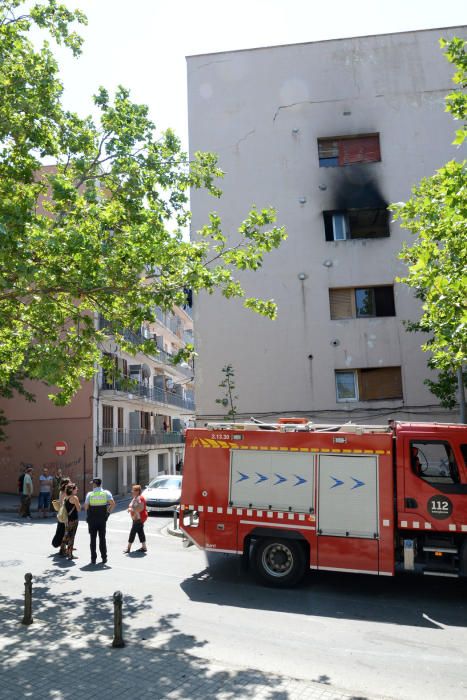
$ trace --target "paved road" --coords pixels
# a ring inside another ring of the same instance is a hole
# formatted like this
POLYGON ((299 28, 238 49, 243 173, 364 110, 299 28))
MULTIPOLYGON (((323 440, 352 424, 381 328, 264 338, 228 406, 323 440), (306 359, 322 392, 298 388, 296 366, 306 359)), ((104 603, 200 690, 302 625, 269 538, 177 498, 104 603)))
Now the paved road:
MULTIPOLYGON (((112 634, 111 597, 116 588, 124 593, 125 635, 130 644, 143 640, 147 648, 161 652, 171 651, 186 655, 186 673, 194 676, 192 656, 218 666, 250 670, 248 682, 272 679, 274 674, 320 683, 325 698, 334 689, 344 689, 355 698, 440 699, 461 700, 467 696, 467 586, 460 581, 403 577, 396 580, 315 572, 297 590, 279 591, 257 586, 249 573, 242 572, 235 557, 210 554, 210 567, 205 554, 192 547, 184 549, 180 540, 165 533, 169 518, 153 515, 147 524, 149 554, 132 553, 129 557, 122 553, 129 529, 128 517, 122 506, 108 522, 109 565, 90 567, 87 528, 81 522, 76 540, 79 558, 72 563, 54 556, 49 544, 54 530, 53 520, 25 523, 13 515, 0 515, 0 602, 14 616, 21 617, 21 602, 25 573, 30 570, 35 576, 35 613, 38 624, 53 624, 63 610, 67 611, 66 623, 81 639, 90 634, 105 645, 112 634)), ((300 696, 281 692, 266 696, 280 700, 300 696)), ((193 690, 185 697, 202 697, 193 690)), ((259 692, 244 697, 260 697, 259 692)))

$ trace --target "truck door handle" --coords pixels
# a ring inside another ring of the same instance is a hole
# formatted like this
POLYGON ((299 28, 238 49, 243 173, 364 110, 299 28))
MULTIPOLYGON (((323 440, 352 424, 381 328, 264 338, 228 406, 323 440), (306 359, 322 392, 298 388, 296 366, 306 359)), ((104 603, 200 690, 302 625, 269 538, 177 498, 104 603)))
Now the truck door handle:
POLYGON ((418 508, 418 504, 416 500, 413 498, 408 497, 410 498, 405 498, 405 504, 406 508, 408 508, 413 509, 418 508))

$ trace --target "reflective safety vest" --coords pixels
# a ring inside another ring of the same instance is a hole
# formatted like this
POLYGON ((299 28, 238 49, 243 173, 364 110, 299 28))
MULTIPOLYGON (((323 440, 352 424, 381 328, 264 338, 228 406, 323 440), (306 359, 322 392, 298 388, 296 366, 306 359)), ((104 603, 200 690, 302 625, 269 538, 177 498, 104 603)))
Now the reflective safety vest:
POLYGON ((90 493, 89 500, 89 506, 106 506, 108 499, 108 495, 105 490, 99 489, 90 493))

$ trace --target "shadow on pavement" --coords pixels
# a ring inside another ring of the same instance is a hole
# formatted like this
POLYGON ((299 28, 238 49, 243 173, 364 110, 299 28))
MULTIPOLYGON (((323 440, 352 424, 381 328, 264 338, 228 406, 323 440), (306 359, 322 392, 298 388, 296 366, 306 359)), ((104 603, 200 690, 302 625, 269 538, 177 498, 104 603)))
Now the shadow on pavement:
POLYGON ((321 617, 368 621, 440 629, 445 625, 457 627, 467 627, 467 600, 465 594, 465 579, 438 579, 406 574, 391 578, 329 572, 309 572, 300 586, 296 588, 283 590, 265 587, 254 581, 252 572, 242 572, 238 556, 207 553, 208 567, 183 581, 180 587, 192 601, 252 609, 274 611, 321 617))
MULTIPOLYGON (((3 669, 0 698, 28 697, 69 699, 107 697, 121 698, 149 696, 153 698, 214 698, 222 696, 223 700, 260 697, 266 700, 293 700, 287 685, 289 680, 253 669, 225 669, 213 662, 196 656, 196 649, 204 646, 206 642, 184 632, 177 626, 179 614, 166 614, 157 618, 153 610, 152 595, 139 599, 130 595, 124 595, 123 610, 125 648, 111 649, 113 630, 113 598, 83 596, 81 591, 63 591, 59 597, 51 593, 50 584, 62 580, 65 584, 68 577, 65 569, 54 569, 35 579, 33 586, 33 623, 29 626, 22 625, 23 597, 12 599, 0 594, 0 627, 3 632, 0 642, 0 663, 3 669), (131 623, 143 614, 143 627, 131 623)), ((329 693, 329 678, 321 677, 317 679, 329 693)))

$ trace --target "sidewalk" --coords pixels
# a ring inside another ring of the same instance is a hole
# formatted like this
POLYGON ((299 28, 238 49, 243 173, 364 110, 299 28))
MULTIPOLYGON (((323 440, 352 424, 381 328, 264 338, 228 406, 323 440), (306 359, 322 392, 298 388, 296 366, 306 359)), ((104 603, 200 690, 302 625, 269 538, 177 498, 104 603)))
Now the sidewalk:
MULTIPOLYGON (((251 667, 241 668, 198 657, 193 651, 197 642, 174 627, 173 616, 167 615, 149 629, 133 632, 124 626, 125 648, 113 650, 111 643, 112 626, 110 617, 105 621, 94 615, 87 625, 74 625, 74 620, 83 618, 86 609, 76 611, 58 610, 58 614, 35 613, 33 625, 26 627, 20 624, 20 608, 12 602, 15 608, 15 617, 5 617, 3 605, 0 611, 0 618, 5 636, 0 638, 0 662, 4 670, 0 692, 0 700, 15 700, 19 697, 50 698, 57 700, 117 700, 121 698, 148 696, 157 700, 181 700, 202 698, 206 700, 367 700, 367 696, 353 695, 330 686, 326 677, 316 683, 263 672, 251 667), (144 634, 155 636, 155 642, 144 641, 144 634)), ((91 606, 88 600, 88 614, 91 606)))
MULTIPOLYGON (((20 494, 10 494, 0 493, 0 513, 18 513, 20 501, 20 494)), ((31 512, 34 517, 38 517, 37 507, 38 503, 38 497, 34 496, 31 502, 31 512)), ((118 503, 127 500, 129 501, 130 497, 128 496, 121 496, 123 497, 116 496, 114 500, 118 503)), ((50 510, 50 517, 55 514, 50 510)))
MULTIPOLYGON (((20 494, 10 494, 0 493, 0 513, 18 513, 20 501, 20 494)), ((37 497, 33 497, 31 504, 31 512, 37 511, 37 497)))

